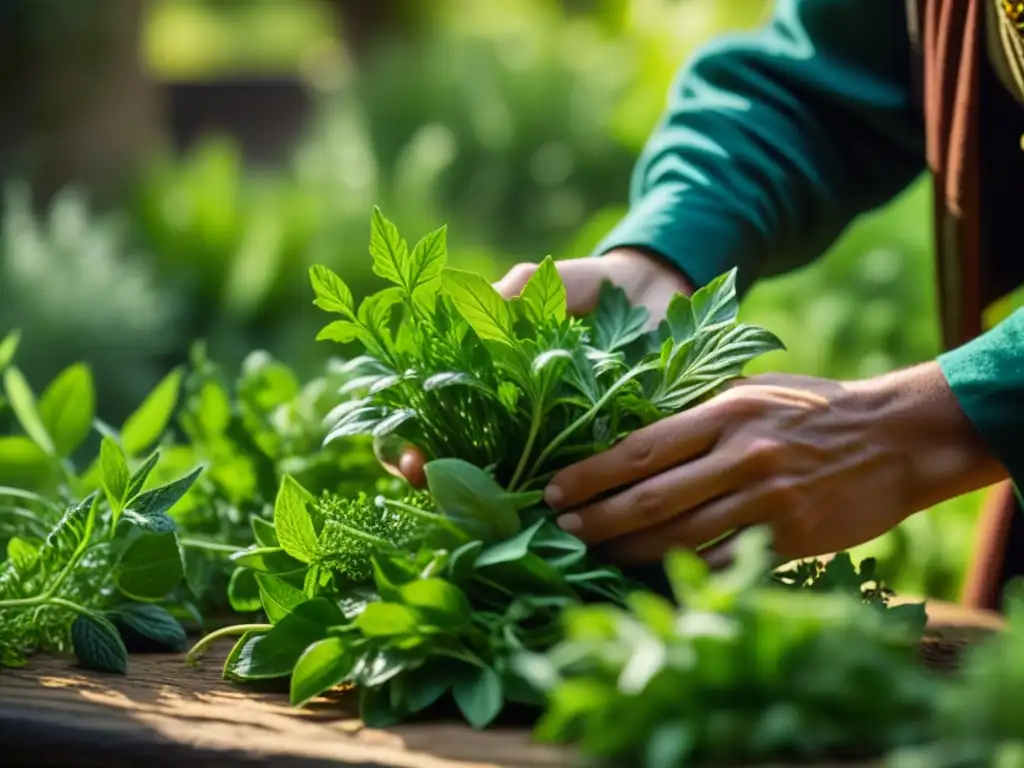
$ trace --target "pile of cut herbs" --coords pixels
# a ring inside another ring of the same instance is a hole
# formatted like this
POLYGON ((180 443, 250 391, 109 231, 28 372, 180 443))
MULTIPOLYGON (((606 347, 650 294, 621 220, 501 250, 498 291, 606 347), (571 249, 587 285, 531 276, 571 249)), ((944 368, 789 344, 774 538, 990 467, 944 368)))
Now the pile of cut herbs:
POLYGON ((319 265, 311 273, 317 306, 338 316, 318 337, 359 347, 359 354, 304 387, 284 365, 256 352, 232 385, 197 345, 189 372, 173 371, 120 429, 94 418, 91 374, 73 365, 36 397, 12 362, 18 337, 0 342, 0 422, 12 416, 20 432, 0 439, 0 537, 8 551, 0 566, 0 666, 19 666, 33 651, 74 652, 82 666, 124 673, 128 648, 178 650, 187 643, 179 621, 228 606, 246 619, 207 633, 189 652, 194 663, 221 637, 235 639, 223 675, 239 683, 279 680, 298 706, 334 689, 356 688, 360 714, 369 726, 385 726, 454 706, 473 727, 486 728, 511 704, 539 715, 538 738, 578 744, 583 755, 615 765, 650 766, 890 756, 894 766, 1022 765, 1020 706, 1007 706, 1024 688, 1015 650, 1024 645, 1024 612, 1014 607, 1009 633, 971 653, 963 680, 938 678, 921 667, 916 651, 925 623, 923 605, 889 607, 890 593, 869 560, 855 566, 848 554, 774 570, 766 533, 751 529, 737 538, 737 561, 727 570, 711 574, 697 553, 671 552, 664 565, 664 595, 600 560, 554 522, 540 491, 554 473, 643 427, 713 396, 754 357, 783 347, 773 334, 739 321, 734 272, 722 276, 689 297, 676 296, 656 330, 620 290, 605 284, 594 312, 578 319, 567 314, 565 289, 550 258, 542 263, 519 297, 506 301, 480 276, 447 268, 444 228, 409 246, 378 210, 370 227, 373 270, 390 285, 357 303, 341 277, 319 265), (375 459, 390 446, 415 445, 427 459, 423 491, 386 477, 375 459))
POLYGON ((15 363, 21 337, 14 331, 0 341, 0 427, 11 433, 0 435, 0 667, 22 666, 32 652, 74 652, 81 666, 107 671, 126 671, 128 650, 185 650, 187 628, 200 628, 223 614, 261 610, 257 584, 240 577, 229 556, 253 543, 252 524, 268 523, 280 478, 288 474, 315 488, 339 492, 394 485, 376 460, 368 439, 323 449, 323 417, 346 397, 338 391, 351 379, 332 361, 323 375, 303 385, 292 371, 264 353, 252 353, 236 379, 230 382, 197 344, 190 367, 172 370, 120 427, 103 422, 95 412, 95 386, 90 368, 79 362, 65 369, 37 395, 15 363))
MULTIPOLYGON (((311 270, 317 306, 339 316, 318 338, 362 346, 347 368, 356 375, 345 389, 355 396, 329 414, 327 444, 359 435, 414 445, 426 456, 426 490, 397 495, 311 493, 291 476, 282 480, 271 524, 254 527, 255 546, 232 557, 238 567, 253 573, 267 621, 222 628, 200 641, 189 656, 193 662, 220 637, 238 637, 223 669, 234 681, 286 680, 296 706, 339 686, 357 687, 361 717, 370 726, 394 725, 450 701, 475 728, 490 725, 508 704, 552 707, 540 730, 547 737, 574 735, 592 691, 601 717, 619 718, 623 713, 588 680, 576 700, 566 656, 585 666, 607 664, 587 633, 611 632, 617 642, 609 674, 630 679, 637 695, 668 661, 652 637, 628 628, 634 611, 665 637, 677 623, 671 603, 589 554, 583 542, 556 526, 539 490, 561 468, 610 446, 630 432, 711 397, 753 358, 782 346, 767 330, 738 322, 734 272, 724 275, 690 297, 676 296, 659 328, 649 331, 646 311, 631 306, 622 291, 605 284, 594 312, 580 318, 567 316, 565 289, 550 258, 544 261, 517 299, 505 300, 483 277, 447 268, 444 228, 410 247, 378 210, 372 221, 373 270, 391 285, 357 303, 343 279, 322 265, 311 270)), ((888 593, 866 561, 859 571, 845 554, 824 565, 803 564, 773 574, 763 543, 747 534, 746 555, 732 571, 711 578, 695 554, 669 560, 670 583, 686 605, 686 642, 673 652, 691 657, 677 673, 684 678, 699 666, 707 680, 692 680, 693 695, 673 708, 652 696, 648 730, 632 716, 593 752, 634 759, 660 721, 694 710, 707 720, 684 719, 687 729, 708 726, 711 741, 676 733, 674 747, 656 746, 659 755, 748 756, 885 748, 911 743, 923 726, 931 689, 915 664, 914 649, 925 624, 923 606, 886 607, 888 593), (756 697, 749 694, 764 666, 796 667, 809 653, 825 664, 851 634, 863 639, 858 655, 839 655, 827 691, 812 679, 793 684, 781 671, 756 697), (879 694, 893 697, 865 726, 847 734, 838 725, 853 710, 879 694), (737 739, 756 719, 760 704, 778 707, 760 742, 737 739), (898 704, 908 714, 898 736, 878 727, 898 704), (870 671, 859 697, 835 687, 870 671), (699 702, 718 688, 718 705, 699 702)))

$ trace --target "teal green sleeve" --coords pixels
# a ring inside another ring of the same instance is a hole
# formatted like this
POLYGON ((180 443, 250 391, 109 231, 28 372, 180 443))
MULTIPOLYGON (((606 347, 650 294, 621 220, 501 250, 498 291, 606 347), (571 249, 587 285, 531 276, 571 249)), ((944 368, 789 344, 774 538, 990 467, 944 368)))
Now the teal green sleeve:
POLYGON ((912 84, 911 54, 904 3, 897 0, 779 0, 769 21, 759 31, 722 38, 700 51, 680 72, 671 91, 668 108, 641 155, 632 180, 630 212, 598 247, 599 254, 624 245, 651 250, 670 260, 699 286, 736 266, 741 292, 759 277, 782 273, 809 262, 826 250, 856 215, 885 203, 907 186, 924 168, 924 127, 912 84))
POLYGON ((963 346, 941 355, 938 359, 945 376, 965 413, 1019 488, 1024 487, 1024 309, 1020 309, 986 333, 963 346))

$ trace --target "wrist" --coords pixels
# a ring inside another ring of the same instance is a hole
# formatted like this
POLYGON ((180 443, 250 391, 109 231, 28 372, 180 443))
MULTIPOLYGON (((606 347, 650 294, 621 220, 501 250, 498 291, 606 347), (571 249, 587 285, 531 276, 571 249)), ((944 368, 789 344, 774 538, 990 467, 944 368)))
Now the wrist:
POLYGON ((694 282, 688 275, 665 256, 648 248, 637 246, 621 246, 610 250, 602 254, 602 258, 610 259, 620 263, 629 268, 635 267, 642 269, 653 265, 657 267, 659 272, 667 272, 676 284, 676 290, 688 296, 693 294, 697 288, 694 282))
POLYGON ((854 383, 851 388, 876 440, 885 446, 894 463, 905 475, 905 498, 902 505, 909 515, 944 501, 1006 479, 1007 473, 964 412, 937 363, 931 362, 854 383))

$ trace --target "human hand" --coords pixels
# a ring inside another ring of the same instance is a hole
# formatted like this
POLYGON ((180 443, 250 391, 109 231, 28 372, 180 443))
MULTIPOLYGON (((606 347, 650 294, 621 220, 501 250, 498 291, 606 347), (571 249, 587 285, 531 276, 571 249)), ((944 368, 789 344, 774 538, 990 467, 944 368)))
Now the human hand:
POLYGON ((623 566, 657 562, 672 548, 696 549, 715 541, 701 553, 715 567, 728 563, 734 533, 748 526, 765 525, 772 528, 776 553, 790 560, 845 550, 877 537, 917 511, 1000 480, 1005 474, 961 411, 937 364, 932 363, 867 381, 843 383, 801 376, 773 375, 743 379, 712 400, 635 432, 613 448, 561 471, 550 483, 544 496, 551 507, 564 512, 558 523, 623 566))
MULTIPOLYGON (((612 251, 602 256, 558 261, 555 265, 565 285, 568 313, 575 315, 585 314, 595 308, 602 283, 608 281, 623 289, 633 305, 646 307, 650 314, 650 326, 654 327, 663 320, 671 299, 678 293, 692 294, 694 289, 680 272, 658 258, 638 250, 624 248, 612 251)), ((414 448, 408 448, 402 452, 396 463, 381 462, 391 474, 407 479, 415 487, 421 487, 426 483, 423 468, 425 460, 421 452, 414 448)), ((519 295, 538 267, 534 262, 515 265, 494 287, 504 298, 509 299, 519 295)))

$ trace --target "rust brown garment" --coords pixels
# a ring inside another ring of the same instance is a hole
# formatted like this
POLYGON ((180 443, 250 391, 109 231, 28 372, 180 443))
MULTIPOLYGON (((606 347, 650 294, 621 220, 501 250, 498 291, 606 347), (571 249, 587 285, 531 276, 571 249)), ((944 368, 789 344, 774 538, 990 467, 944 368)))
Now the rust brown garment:
MULTIPOLYGON (((1018 238, 1002 229, 1012 224, 1016 213, 1000 216, 998 208, 1016 196, 999 193, 1019 188, 1024 178, 1024 160, 1020 148, 1024 116, 985 58, 987 0, 907 0, 911 34, 916 52, 926 130, 927 161, 934 180, 934 218, 937 273, 944 345, 949 349, 968 342, 983 331, 983 308, 1022 283, 1022 260, 1005 253, 1018 238)), ((973 557, 961 600, 972 607, 999 608, 1005 580, 1017 574, 1008 566, 1024 563, 1016 554, 1024 551, 1024 519, 1011 485, 1007 483, 992 490, 982 513, 973 557)))

